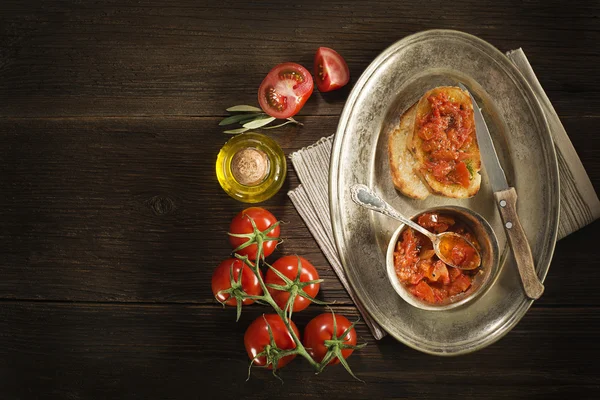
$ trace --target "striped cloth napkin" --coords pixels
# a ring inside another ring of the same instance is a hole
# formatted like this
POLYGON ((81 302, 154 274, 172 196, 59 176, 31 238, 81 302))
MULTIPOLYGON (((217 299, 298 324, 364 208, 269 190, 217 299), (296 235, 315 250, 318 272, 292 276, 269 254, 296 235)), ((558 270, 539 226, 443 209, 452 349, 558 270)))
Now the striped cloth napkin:
MULTIPOLYGON (((330 157, 332 148, 333 136, 320 139, 314 144, 292 153, 290 157, 301 183, 298 187, 288 192, 290 199, 312 234, 343 285, 361 313, 373 336, 378 340, 385 336, 385 332, 368 314, 350 286, 338 256, 331 225, 328 192, 328 181, 330 157)), ((560 239, 592 222, 600 217, 600 202, 579 158, 563 126, 531 67, 522 49, 507 52, 507 57, 512 61, 528 81, 539 101, 546 116, 555 145, 559 168, 561 193, 560 198, 560 219, 558 233, 560 239)))

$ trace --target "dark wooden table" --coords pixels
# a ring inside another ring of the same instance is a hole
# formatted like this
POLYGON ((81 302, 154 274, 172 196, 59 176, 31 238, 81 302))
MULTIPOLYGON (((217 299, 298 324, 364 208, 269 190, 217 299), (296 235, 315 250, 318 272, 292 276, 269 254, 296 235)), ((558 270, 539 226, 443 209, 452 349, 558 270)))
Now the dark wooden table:
MULTIPOLYGON (((317 46, 333 47, 346 58, 353 78, 348 88, 326 95, 315 92, 299 116, 304 128, 287 127, 273 135, 288 153, 333 133, 350 88, 367 65, 386 47, 408 34, 431 28, 458 29, 477 35, 503 51, 523 47, 564 124, 597 191, 600 185, 600 151, 599 3, 494 1, 438 2, 362 1, 248 2, 182 0, 174 1, 40 1, 2 0, 0 8, 0 398, 9 400, 46 398, 77 399, 339 398, 354 399, 391 397, 406 398, 598 398, 600 394, 599 342, 600 316, 598 221, 558 243, 544 293, 514 330, 498 342, 474 354, 444 359, 419 353, 388 337, 376 343, 362 322, 357 330, 368 346, 349 358, 354 370, 367 384, 355 381, 339 366, 315 376, 307 362, 298 360, 282 370, 283 386, 266 371, 256 369, 246 383, 248 361, 243 344, 244 328, 267 308, 247 308, 238 324, 233 309, 223 309, 213 299, 209 284, 213 269, 231 251, 226 236, 230 219, 245 206, 228 197, 219 187, 213 170, 216 154, 227 138, 217 125, 229 105, 256 104, 256 89, 269 69, 280 62, 294 61, 310 67, 317 46)), ((290 165, 289 178, 280 193, 263 205, 287 222, 280 254, 300 254, 313 261, 324 279, 320 299, 336 302, 334 310, 354 318, 358 313, 285 193, 299 183, 290 165)), ((300 327, 324 308, 314 306, 294 317, 300 327)))

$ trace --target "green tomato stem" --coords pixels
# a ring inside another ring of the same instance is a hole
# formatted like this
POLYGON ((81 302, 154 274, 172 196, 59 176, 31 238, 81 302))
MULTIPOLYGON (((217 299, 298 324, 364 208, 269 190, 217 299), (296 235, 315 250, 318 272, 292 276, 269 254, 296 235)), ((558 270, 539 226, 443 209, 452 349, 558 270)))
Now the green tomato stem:
MULTIPOLYGON (((299 295, 318 304, 327 304, 313 298, 303 291, 303 287, 315 283, 320 283, 322 279, 306 282, 300 282, 301 264, 298 258, 298 275, 293 282, 265 262, 263 252, 263 245, 265 241, 274 240, 279 240, 279 238, 269 238, 265 236, 277 225, 273 225, 265 231, 260 231, 252 219, 250 219, 254 230, 253 234, 229 234, 238 237, 245 237, 249 239, 233 251, 236 258, 244 262, 255 274, 263 291, 261 296, 248 295, 241 290, 241 271, 239 283, 233 280, 233 268, 230 272, 232 289, 228 289, 235 295, 238 302, 238 320, 241 309, 241 303, 244 298, 253 299, 258 303, 270 305, 284 323, 296 346, 294 349, 284 350, 279 349, 275 351, 275 355, 270 354, 271 346, 276 346, 270 327, 267 323, 270 339, 270 344, 266 345, 263 351, 252 360, 249 367, 248 378, 250 377, 250 369, 258 356, 265 356, 268 362, 273 363, 273 374, 280 379, 276 374, 276 366, 281 358, 293 355, 301 355, 315 368, 318 374, 336 357, 351 376, 360 381, 353 373, 343 356, 342 349, 358 349, 363 347, 367 344, 354 345, 346 344, 343 340, 354 327, 355 322, 338 337, 336 333, 337 329, 335 316, 332 309, 334 335, 332 339, 323 341, 328 350, 321 362, 316 362, 308 352, 293 329, 291 320, 294 298, 299 295), (286 282, 286 286, 278 285, 269 285, 277 289, 289 291, 290 296, 284 310, 280 308, 271 295, 267 286, 264 281, 260 271, 260 262, 265 264, 281 278, 286 282), (257 246, 256 257, 254 264, 249 260, 248 256, 241 256, 235 252, 254 244, 257 246)), ((296 122, 292 117, 288 119, 296 122)))
POLYGON ((254 267, 250 261, 247 258, 243 260, 251 269, 257 277, 260 285, 263 291, 263 295, 261 296, 261 300, 270 305, 283 321, 287 329, 296 345, 295 353, 293 352, 289 354, 297 354, 303 356, 318 372, 321 367, 308 353, 293 329, 286 313, 278 306, 268 290, 268 289, 259 271, 260 270, 259 263, 262 258, 262 246, 263 242, 261 237, 257 241, 257 255, 254 267))

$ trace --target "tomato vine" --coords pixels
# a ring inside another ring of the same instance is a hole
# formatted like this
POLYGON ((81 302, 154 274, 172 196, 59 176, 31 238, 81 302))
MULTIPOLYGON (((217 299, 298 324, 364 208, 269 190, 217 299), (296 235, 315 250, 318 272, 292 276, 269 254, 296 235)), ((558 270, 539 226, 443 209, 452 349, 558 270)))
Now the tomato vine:
MULTIPOLYGON (((360 381, 354 374, 342 354, 342 350, 357 349, 364 347, 366 343, 354 345, 348 343, 345 339, 354 328, 358 320, 351 324, 341 335, 337 335, 335 316, 331 308, 334 324, 333 336, 331 340, 325 340, 324 344, 327 350, 321 361, 317 361, 312 357, 304 346, 291 319, 294 297, 300 296, 319 304, 327 304, 312 297, 303 292, 302 288, 308 284, 323 281, 320 279, 308 282, 300 283, 299 279, 302 267, 299 256, 297 276, 294 281, 282 276, 279 272, 264 260, 262 243, 266 234, 274 228, 267 228, 267 232, 258 232, 255 223, 249 216, 254 232, 245 236, 249 242, 258 244, 254 262, 246 255, 241 255, 234 252, 240 248, 234 250, 233 256, 245 264, 255 275, 262 290, 263 295, 251 295, 245 292, 242 287, 242 276, 241 271, 235 280, 232 263, 230 277, 231 288, 216 293, 217 300, 222 303, 218 296, 228 295, 230 299, 235 298, 237 309, 237 319, 239 319, 244 301, 252 300, 260 304, 269 305, 282 320, 295 345, 293 349, 280 349, 277 345, 271 327, 263 315, 269 335, 269 343, 257 354, 251 360, 248 373, 248 379, 250 378, 251 368, 259 357, 264 357, 266 361, 265 367, 271 367, 274 376, 281 380, 277 373, 279 361, 285 357, 300 355, 305 358, 318 374, 337 357, 346 370, 356 379, 360 381), (262 263, 285 281, 285 285, 266 284, 260 269, 262 263), (290 292, 290 298, 285 307, 281 308, 270 293, 269 288, 284 291, 290 292)), ((269 240, 279 240, 279 238, 269 238, 269 240)))

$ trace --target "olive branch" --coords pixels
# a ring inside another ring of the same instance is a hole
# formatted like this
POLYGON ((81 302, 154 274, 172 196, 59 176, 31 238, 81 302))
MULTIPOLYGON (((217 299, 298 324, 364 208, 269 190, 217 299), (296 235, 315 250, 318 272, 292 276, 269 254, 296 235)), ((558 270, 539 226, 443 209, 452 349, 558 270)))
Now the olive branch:
POLYGON ((238 105, 226 109, 231 115, 223 119, 219 124, 219 126, 224 126, 236 124, 242 125, 240 128, 225 130, 223 133, 235 135, 254 129, 262 128, 263 129, 275 129, 290 124, 295 124, 299 126, 303 126, 303 124, 291 117, 287 118, 285 122, 275 125, 267 126, 277 119, 265 113, 262 109, 248 105, 238 105))

